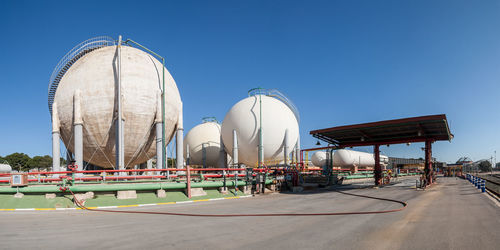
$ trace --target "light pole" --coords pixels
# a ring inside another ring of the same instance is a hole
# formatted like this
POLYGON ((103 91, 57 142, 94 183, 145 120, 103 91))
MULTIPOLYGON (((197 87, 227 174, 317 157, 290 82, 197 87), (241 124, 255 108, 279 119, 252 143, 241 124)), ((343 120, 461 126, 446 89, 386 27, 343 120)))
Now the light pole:
POLYGON ((491 167, 492 169, 497 167, 497 152, 495 149, 494 153, 495 151, 495 165, 494 165, 491 167))
POLYGON ((490 161, 492 166, 491 167, 491 174, 493 174, 493 157, 492 155, 490 161))

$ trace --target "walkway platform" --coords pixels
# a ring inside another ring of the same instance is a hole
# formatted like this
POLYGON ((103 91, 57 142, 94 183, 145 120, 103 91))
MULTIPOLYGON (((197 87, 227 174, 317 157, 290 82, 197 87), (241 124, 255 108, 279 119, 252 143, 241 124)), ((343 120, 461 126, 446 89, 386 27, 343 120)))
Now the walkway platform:
MULTIPOLYGON (((74 210, 66 211, 30 211, 0 212, 1 229, 0 234, 1 248, 12 249, 54 248, 59 249, 75 248, 120 249, 136 249, 140 248, 157 249, 362 249, 497 249, 500 244, 500 205, 464 180, 452 177, 438 178, 436 184, 424 191, 416 191, 414 180, 406 180, 399 184, 378 188, 364 188, 344 189, 346 192, 407 201, 409 206, 401 212, 383 214, 303 217, 228 217, 224 218, 167 216, 163 215, 110 213, 74 210)), ((398 208, 398 204, 377 200, 356 197, 330 191, 291 194, 274 194, 242 199, 197 203, 186 203, 162 206, 122 208, 117 210, 130 210, 197 213, 256 213, 337 212, 382 210, 398 208)))

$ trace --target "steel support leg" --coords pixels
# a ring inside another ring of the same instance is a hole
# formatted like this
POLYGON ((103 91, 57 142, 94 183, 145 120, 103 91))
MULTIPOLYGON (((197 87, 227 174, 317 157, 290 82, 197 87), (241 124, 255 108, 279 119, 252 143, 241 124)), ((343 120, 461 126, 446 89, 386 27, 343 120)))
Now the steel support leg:
POLYGON ((203 143, 202 144, 202 164, 203 168, 207 168, 206 157, 207 157, 206 154, 206 147, 205 145, 207 144, 203 143))
POLYGON ((227 167, 226 160, 226 156, 225 147, 222 140, 222 134, 220 137, 220 141, 219 141, 220 146, 218 162, 218 167, 221 168, 225 168, 227 167))
POLYGON ((301 153, 300 142, 300 134, 299 132, 299 136, 297 140, 296 148, 295 152, 296 162, 298 164, 302 162, 301 156, 302 157, 301 153))
POLYGON ((75 92, 73 101, 74 109, 74 146, 75 162, 78 171, 83 171, 83 122, 81 108, 81 92, 78 88, 75 92))
POLYGON ((75 163, 77 166, 77 170, 82 172, 83 168, 83 134, 82 136, 83 125, 81 124, 75 124, 74 127, 74 141, 75 159, 75 163))
POLYGON ((52 171, 56 172, 61 170, 60 169, 60 128, 58 115, 57 110, 57 104, 55 101, 52 106, 52 161, 53 159, 52 167, 52 171))
MULTIPOLYGON (((239 166, 238 146, 238 139, 236 130, 233 130, 233 145, 232 154, 233 152, 232 159, 233 161, 232 168, 238 168, 239 166)), ((237 171, 232 171, 233 174, 237 174, 239 172, 237 171)))
MULTIPOLYGON (((149 169, 153 169, 152 165, 152 161, 150 158, 146 163, 146 168, 149 169)), ((149 171, 148 170, 147 175, 152 175, 155 173, 150 171, 149 171)))
POLYGON ((184 168, 184 157, 183 150, 184 146, 183 139, 183 110, 182 107, 179 114, 179 118, 177 126, 176 143, 176 169, 180 169, 184 168))
POLYGON ((156 159, 157 159, 156 163, 156 167, 157 169, 161 169, 163 165, 163 148, 162 150, 163 144, 162 140, 163 138, 163 133, 162 135, 163 130, 163 126, 162 122, 157 122, 155 126, 156 126, 156 159))
POLYGON ((56 172, 60 171, 60 136, 59 131, 55 132, 54 130, 52 133, 52 161, 53 159, 52 167, 52 171, 56 172))
POLYGON ((290 155, 289 146, 288 133, 288 129, 285 130, 284 143, 284 162, 285 166, 288 166, 289 160, 289 153, 290 155))

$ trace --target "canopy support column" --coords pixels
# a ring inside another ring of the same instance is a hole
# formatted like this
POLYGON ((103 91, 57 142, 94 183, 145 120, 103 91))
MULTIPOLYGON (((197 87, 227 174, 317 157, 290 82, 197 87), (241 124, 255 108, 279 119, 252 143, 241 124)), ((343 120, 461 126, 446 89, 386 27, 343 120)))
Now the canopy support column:
POLYGON ((425 166, 424 171, 426 180, 427 179, 427 184, 432 184, 433 179, 432 177, 433 173, 432 166, 432 141, 428 140, 426 140, 425 143, 425 166))
POLYGON ((382 184, 382 171, 380 163, 380 154, 379 145, 377 144, 375 145, 374 146, 374 154, 375 166, 374 171, 375 185, 379 186, 380 185, 382 184))

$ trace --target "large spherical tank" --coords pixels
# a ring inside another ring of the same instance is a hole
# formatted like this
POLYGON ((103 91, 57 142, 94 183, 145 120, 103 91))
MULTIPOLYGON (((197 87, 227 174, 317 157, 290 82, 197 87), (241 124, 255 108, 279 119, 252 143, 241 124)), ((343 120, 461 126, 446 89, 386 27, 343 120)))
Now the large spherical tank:
POLYGON ((196 165, 203 165, 203 148, 205 149, 206 161, 206 166, 216 167, 218 164, 220 149, 221 126, 215 122, 206 122, 196 126, 189 131, 185 137, 184 142, 184 157, 186 160, 188 147, 189 144, 189 151, 190 155, 189 164, 196 165))
MULTIPOLYGON (((76 61, 64 75, 59 84, 54 100, 57 105, 62 140, 69 151, 73 152, 73 97, 76 90, 81 90, 81 110, 83 121, 83 160, 102 167, 109 168, 113 167, 115 162, 115 125, 114 116, 115 110, 117 78, 116 51, 116 46, 108 46, 93 51, 85 55, 76 61)), ((155 156, 156 147, 154 142, 155 136, 154 124, 158 100, 158 94, 162 88, 162 64, 151 55, 141 50, 127 46, 121 46, 121 99, 124 124, 124 148, 125 165, 129 168, 146 161, 155 156)), ((180 96, 175 81, 165 68, 165 136, 167 144, 171 139, 175 129, 182 106, 180 96)))
POLYGON ((318 151, 314 153, 311 158, 311 161, 313 165, 318 167, 322 167, 326 165, 327 155, 328 154, 324 151, 318 151))
POLYGON ((286 104, 272 97, 264 95, 255 95, 246 98, 240 101, 233 106, 226 115, 222 124, 222 138, 226 150, 232 157, 233 143, 233 130, 237 131, 239 163, 243 163, 248 166, 254 167, 258 165, 258 149, 259 141, 260 115, 260 107, 259 100, 261 97, 262 105, 262 121, 264 156, 264 161, 269 162, 275 162, 284 160, 284 145, 285 132, 288 128, 288 142, 290 153, 295 146, 299 135, 298 122, 294 114, 286 104))
MULTIPOLYGON (((341 149, 336 151, 335 152, 333 158, 334 166, 345 167, 356 165, 362 167, 373 167, 375 164, 374 155, 370 153, 341 149)), ((388 157, 383 155, 380 156, 380 162, 385 165, 388 161, 388 157)))

